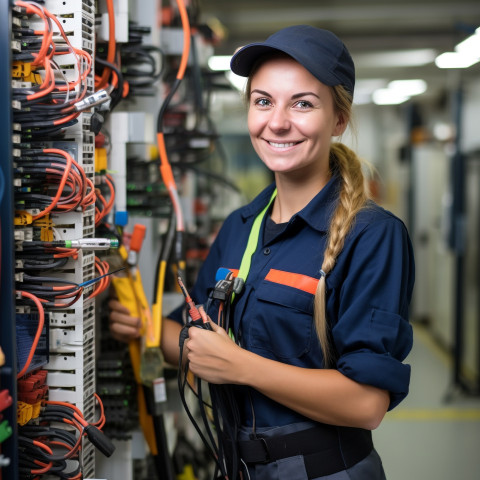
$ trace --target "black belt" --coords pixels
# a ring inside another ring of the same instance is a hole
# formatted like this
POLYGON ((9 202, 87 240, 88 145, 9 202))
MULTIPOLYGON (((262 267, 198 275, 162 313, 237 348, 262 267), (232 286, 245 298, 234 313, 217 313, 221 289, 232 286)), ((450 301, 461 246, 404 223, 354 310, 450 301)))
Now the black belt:
POLYGON ((373 449, 372 435, 370 431, 356 428, 338 427, 323 424, 319 424, 312 428, 283 435, 268 437, 262 437, 258 435, 250 440, 237 441, 238 445, 240 456, 247 465, 269 463, 281 459, 299 455, 303 455, 306 471, 309 479, 333 474, 351 467, 368 456, 373 449))

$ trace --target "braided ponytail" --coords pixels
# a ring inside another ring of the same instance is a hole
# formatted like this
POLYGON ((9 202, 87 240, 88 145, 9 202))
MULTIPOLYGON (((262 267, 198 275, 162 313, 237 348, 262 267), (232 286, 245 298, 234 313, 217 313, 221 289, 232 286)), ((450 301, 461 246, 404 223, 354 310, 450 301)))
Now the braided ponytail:
MULTIPOLYGON (((317 334, 324 356, 324 367, 329 368, 333 362, 332 348, 329 338, 329 333, 326 315, 326 275, 332 271, 338 256, 343 248, 345 239, 355 220, 356 215, 365 205, 368 199, 368 193, 365 184, 365 179, 362 168, 362 162, 356 153, 341 143, 332 143, 330 151, 330 169, 341 177, 341 187, 338 204, 330 222, 327 243, 321 268, 321 276, 317 286, 314 304, 314 317, 317 334)), ((333 87, 336 104, 341 103, 340 111, 348 109, 347 119, 349 118, 351 102, 342 102, 345 98, 342 87, 333 87)))

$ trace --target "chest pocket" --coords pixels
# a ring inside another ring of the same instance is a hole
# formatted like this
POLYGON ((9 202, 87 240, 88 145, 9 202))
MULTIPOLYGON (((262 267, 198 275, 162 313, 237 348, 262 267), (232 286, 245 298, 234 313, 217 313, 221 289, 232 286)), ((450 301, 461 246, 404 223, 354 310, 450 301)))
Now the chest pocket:
POLYGON ((250 314, 246 315, 248 324, 247 328, 250 346, 261 354, 270 358, 277 358, 285 361, 290 359, 292 364, 297 362, 292 361, 309 352, 311 348, 312 340, 316 335, 313 324, 313 295, 297 288, 264 280, 256 289, 254 293, 255 299, 255 305, 250 314))

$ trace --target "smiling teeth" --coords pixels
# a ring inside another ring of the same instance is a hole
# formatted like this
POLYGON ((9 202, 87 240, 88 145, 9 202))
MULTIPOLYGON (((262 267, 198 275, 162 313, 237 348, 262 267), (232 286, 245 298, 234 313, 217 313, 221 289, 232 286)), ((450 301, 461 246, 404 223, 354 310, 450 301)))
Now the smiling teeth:
POLYGON ((295 145, 295 143, 294 142, 288 143, 281 143, 269 142, 270 145, 277 148, 285 148, 290 147, 295 145))

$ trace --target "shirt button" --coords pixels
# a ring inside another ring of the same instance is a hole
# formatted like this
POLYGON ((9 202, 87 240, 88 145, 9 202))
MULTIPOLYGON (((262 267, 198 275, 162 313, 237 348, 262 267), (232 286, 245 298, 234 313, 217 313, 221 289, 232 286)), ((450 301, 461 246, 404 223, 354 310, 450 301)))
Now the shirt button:
POLYGON ((268 248, 265 248, 263 252, 265 256, 266 255, 269 255, 271 252, 270 248, 266 247, 268 248))

